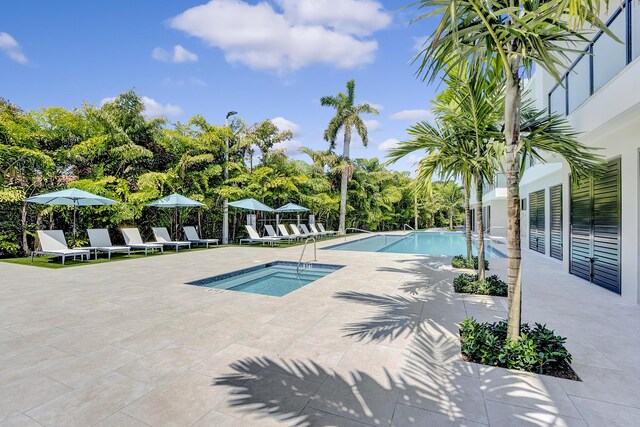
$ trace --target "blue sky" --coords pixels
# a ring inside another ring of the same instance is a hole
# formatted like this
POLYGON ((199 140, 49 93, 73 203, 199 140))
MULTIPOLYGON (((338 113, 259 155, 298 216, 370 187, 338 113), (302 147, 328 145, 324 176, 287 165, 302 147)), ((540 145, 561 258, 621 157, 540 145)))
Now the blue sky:
MULTIPOLYGON (((410 12, 396 10, 406 4, 402 1, 346 0, 224 0, 200 1, 114 0, 47 2, 33 0, 5 2, 0 20, 0 95, 28 110, 46 106, 75 107, 83 102, 96 103, 132 88, 145 97, 151 114, 165 115, 171 121, 187 121, 192 114, 203 114, 210 122, 223 123, 226 112, 234 109, 248 124, 268 118, 294 131, 294 141, 287 144, 290 154, 296 155, 296 145, 302 145, 318 149, 327 147, 321 135, 334 111, 319 104, 319 98, 343 90, 347 79, 355 79, 358 99, 380 106, 380 116, 370 118, 370 147, 364 148, 356 139, 352 147, 352 157, 383 157, 388 146, 405 137, 405 129, 418 119, 428 118, 427 110, 437 88, 414 77, 416 66, 410 64, 418 40, 431 31, 425 22, 409 25, 410 12)), ((412 170, 413 158, 394 166, 402 170, 412 170)))

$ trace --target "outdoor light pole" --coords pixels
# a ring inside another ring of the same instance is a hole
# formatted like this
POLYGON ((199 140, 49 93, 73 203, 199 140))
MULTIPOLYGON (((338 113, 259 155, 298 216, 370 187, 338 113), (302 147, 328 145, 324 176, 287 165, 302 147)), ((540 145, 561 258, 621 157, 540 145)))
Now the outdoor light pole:
MULTIPOLYGON (((229 233, 228 202, 228 198, 225 198, 224 202, 223 213, 223 229, 222 244, 228 244, 229 240, 229 233)), ((225 183, 228 179, 228 173, 229 151, 229 139, 227 134, 225 137, 225 164, 224 173, 225 183)), ((234 111, 231 111, 227 113, 225 121, 225 127, 228 128, 229 124, 229 117, 230 117, 238 113, 234 111)))

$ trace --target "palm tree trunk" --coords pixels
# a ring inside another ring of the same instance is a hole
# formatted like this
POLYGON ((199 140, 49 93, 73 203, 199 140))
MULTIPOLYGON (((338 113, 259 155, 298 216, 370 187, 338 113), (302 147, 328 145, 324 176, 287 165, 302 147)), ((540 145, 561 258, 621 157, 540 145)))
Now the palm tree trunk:
POLYGON ((477 200, 478 200, 477 208, 476 221, 478 244, 478 280, 485 280, 485 270, 484 261, 485 257, 484 244, 483 208, 482 194, 483 192, 483 181, 481 177, 476 177, 477 200))
POLYGON ((521 270, 520 204, 519 191, 519 158, 518 147, 520 135, 520 118, 521 92, 519 72, 519 59, 514 55, 510 56, 511 73, 507 77, 505 97, 505 131, 506 153, 507 197, 508 231, 508 321, 507 338, 514 340, 518 339, 520 335, 522 283, 521 270))
POLYGON ((418 230, 418 209, 417 192, 415 192, 414 195, 414 230, 418 230))
POLYGON ((452 231, 453 227, 453 208, 450 208, 449 211, 449 227, 452 231))
POLYGON ((465 184, 464 193, 464 199, 465 221, 465 234, 467 254, 468 265, 473 265, 472 252, 471 222, 470 197, 470 191, 469 187, 465 184))
POLYGON ((25 254, 30 254, 30 250, 28 245, 27 232, 27 202, 25 201, 22 206, 21 217, 22 239, 22 249, 25 254))
MULTIPOLYGON (((339 234, 346 234, 346 206, 348 182, 348 174, 349 172, 347 167, 343 167, 342 173, 341 188, 340 210, 339 223, 339 234)), ((349 162, 349 156, 351 133, 351 129, 349 126, 345 126, 344 140, 343 153, 343 157, 344 161, 349 162)))

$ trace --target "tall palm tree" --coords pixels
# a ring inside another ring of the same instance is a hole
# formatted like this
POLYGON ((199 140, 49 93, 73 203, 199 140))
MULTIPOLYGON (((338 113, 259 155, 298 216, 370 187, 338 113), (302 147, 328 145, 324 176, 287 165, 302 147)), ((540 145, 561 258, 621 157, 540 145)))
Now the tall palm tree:
MULTIPOLYGON (((442 113, 435 113, 440 115, 436 120, 435 125, 423 121, 411 127, 407 131, 410 136, 409 141, 404 141, 389 152, 390 161, 394 162, 407 155, 417 151, 426 151, 426 156, 419 161, 417 181, 419 181, 418 185, 427 186, 431 184, 433 176, 437 174, 446 181, 457 177, 461 179, 465 188, 469 188, 474 180, 481 183, 489 177, 495 165, 490 164, 495 160, 495 155, 490 154, 479 156, 475 142, 453 125, 452 121, 442 117, 442 113)), ((483 250, 484 252, 482 225, 478 229, 478 253, 479 257, 478 270, 479 279, 483 279, 485 274, 483 250)), ((481 222, 482 198, 482 184, 480 184, 478 198, 478 215, 481 222)), ((468 253, 471 247, 469 238, 468 253)), ((468 197, 467 190, 464 198, 468 197)))
MULTIPOLYGON (((349 80, 346 84, 347 93, 340 92, 335 96, 325 96, 321 98, 321 105, 332 107, 336 110, 336 113, 329 123, 327 128, 324 133, 324 137, 325 141, 329 142, 331 149, 335 149, 336 140, 340 131, 344 131, 343 161, 347 163, 350 162, 349 155, 352 132, 354 128, 360 137, 364 146, 368 144, 368 134, 366 125, 360 114, 371 114, 376 115, 380 113, 377 110, 367 103, 355 105, 355 80, 349 80)), ((346 204, 349 175, 349 167, 342 167, 341 191, 339 221, 339 233, 344 234, 346 230, 346 204)))
MULTIPOLYGON (((422 77, 435 80, 441 71, 449 68, 452 54, 461 62, 471 57, 493 65, 503 80, 505 88, 504 111, 504 134, 506 154, 508 225, 508 339, 518 339, 520 332, 521 310, 521 258, 519 185, 520 179, 520 159, 522 78, 520 73, 536 64, 560 81, 561 71, 567 62, 567 54, 576 51, 570 47, 577 42, 586 41, 583 26, 586 22, 612 35, 598 16, 603 5, 608 4, 608 0, 551 0, 547 1, 503 0, 419 0, 413 4, 429 10, 415 19, 419 20, 434 16, 440 16, 440 20, 417 59, 422 58, 418 72, 422 77)), ((588 172, 574 169, 575 175, 581 175, 588 172)))
POLYGON ((449 228, 453 230, 454 220, 454 215, 456 210, 463 204, 464 198, 461 188, 453 182, 447 182, 442 186, 441 190, 443 203, 447 211, 449 218, 449 228))

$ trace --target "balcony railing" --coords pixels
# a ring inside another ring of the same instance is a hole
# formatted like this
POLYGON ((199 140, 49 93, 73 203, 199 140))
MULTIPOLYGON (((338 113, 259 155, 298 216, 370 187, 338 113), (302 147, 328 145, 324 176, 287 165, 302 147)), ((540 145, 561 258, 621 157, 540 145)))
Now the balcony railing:
POLYGON ((600 31, 588 45, 563 76, 560 83, 555 86, 548 94, 548 104, 549 114, 569 115, 592 95, 612 79, 630 63, 640 55, 640 3, 634 0, 624 0, 622 5, 613 13, 606 23, 607 27, 623 44, 600 31))
POLYGON ((494 190, 496 188, 506 188, 507 184, 506 175, 503 173, 499 173, 494 176, 494 179, 492 183, 485 183, 483 187, 483 196, 494 190))

